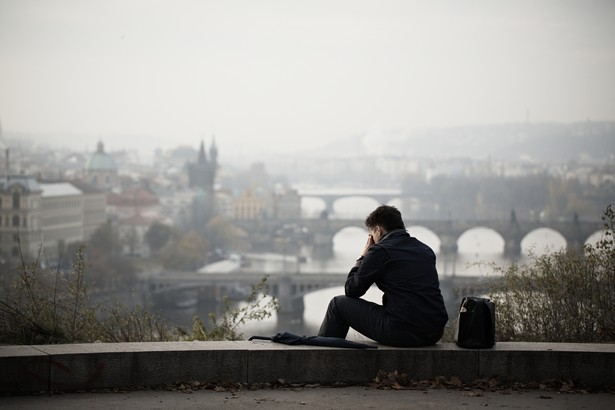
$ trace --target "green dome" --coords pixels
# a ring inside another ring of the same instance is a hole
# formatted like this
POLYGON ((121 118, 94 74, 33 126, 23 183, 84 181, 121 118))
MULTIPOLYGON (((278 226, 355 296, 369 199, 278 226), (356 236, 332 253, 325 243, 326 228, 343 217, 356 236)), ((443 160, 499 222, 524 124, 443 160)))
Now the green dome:
POLYGON ((97 146, 97 151, 90 156, 89 160, 86 165, 86 170, 97 171, 117 171, 117 167, 115 161, 112 156, 104 152, 104 147, 102 142, 99 142, 97 146))

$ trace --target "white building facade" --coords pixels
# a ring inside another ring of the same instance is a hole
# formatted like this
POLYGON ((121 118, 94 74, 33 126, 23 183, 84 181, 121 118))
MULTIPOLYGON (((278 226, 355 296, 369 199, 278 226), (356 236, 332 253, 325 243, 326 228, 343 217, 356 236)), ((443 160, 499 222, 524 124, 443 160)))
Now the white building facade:
POLYGON ((42 189, 34 178, 23 176, 12 176, 6 175, 0 182, 0 259, 19 258, 21 254, 26 255, 35 255, 42 241, 41 222, 41 203, 42 189))
POLYGON ((71 184, 67 182, 59 182, 57 183, 41 183, 42 194, 41 209, 41 225, 43 244, 44 249, 48 256, 58 257, 64 252, 67 244, 84 242, 85 239, 84 234, 84 201, 85 197, 81 191, 71 184))
POLYGON ((34 177, 20 176, 6 176, 0 180, 0 261, 10 259, 18 260, 23 256, 29 258, 36 258, 40 250, 44 252, 40 257, 55 260, 65 251, 67 245, 86 242, 94 230, 106 221, 105 208, 105 194, 99 191, 85 193, 70 182, 38 182, 34 177))

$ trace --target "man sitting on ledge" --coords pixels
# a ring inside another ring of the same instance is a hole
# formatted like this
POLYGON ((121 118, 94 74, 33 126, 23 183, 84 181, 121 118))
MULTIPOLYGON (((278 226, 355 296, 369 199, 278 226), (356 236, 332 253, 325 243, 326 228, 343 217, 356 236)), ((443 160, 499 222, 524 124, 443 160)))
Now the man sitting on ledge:
POLYGON ((336 296, 330 301, 326 314, 319 331, 319 336, 346 338, 350 326, 362 334, 382 344, 401 347, 411 347, 433 345, 441 338, 448 317, 439 285, 435 254, 430 247, 408 234, 399 210, 392 206, 382 205, 375 209, 364 221, 369 233, 367 242, 361 255, 349 273, 345 285, 345 295, 336 296), (382 305, 360 299, 374 282, 383 293, 382 305))

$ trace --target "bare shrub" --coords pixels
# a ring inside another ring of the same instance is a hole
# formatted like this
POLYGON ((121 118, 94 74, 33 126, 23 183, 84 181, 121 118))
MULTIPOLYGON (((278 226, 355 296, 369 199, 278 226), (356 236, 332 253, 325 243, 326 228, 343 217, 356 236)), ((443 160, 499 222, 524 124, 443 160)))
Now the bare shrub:
POLYGON ((117 302, 93 306, 89 300, 83 246, 76 251, 76 261, 70 272, 63 272, 59 269, 41 269, 40 259, 43 254, 41 247, 34 262, 27 263, 21 258, 21 266, 14 272, 0 274, 0 344, 48 344, 100 342, 143 342, 185 340, 236 340, 241 338, 237 328, 249 321, 262 319, 270 316, 277 307, 277 300, 267 297, 265 276, 258 285, 253 287, 247 303, 243 306, 233 306, 225 299, 226 310, 220 320, 210 314, 214 326, 208 331, 196 317, 192 335, 170 324, 140 305, 130 308, 117 302))
POLYGON ((551 252, 541 256, 530 255, 531 262, 521 265, 516 263, 506 268, 494 267, 496 271, 502 274, 503 280, 500 286, 494 288, 490 297, 496 305, 496 334, 499 341, 572 342, 615 342, 615 248, 614 237, 615 213, 609 204, 602 217, 604 225, 601 240, 595 245, 586 245, 582 251, 566 250, 551 252))
POLYGON ((1 282, 0 317, 0 343, 33 344, 79 342, 90 341, 92 337, 98 333, 99 324, 96 318, 95 309, 87 306, 87 290, 85 284, 83 257, 83 247, 77 251, 77 260, 71 273, 65 273, 58 270, 40 269, 40 259, 42 255, 41 247, 34 262, 26 263, 21 256, 21 265, 13 275, 4 274, 1 282))
POLYGON ((275 298, 269 297, 266 285, 267 276, 264 276, 262 280, 256 285, 251 287, 251 291, 245 304, 233 307, 228 297, 224 296, 225 313, 219 320, 213 312, 208 316, 213 325, 212 329, 208 331, 199 316, 194 318, 192 340, 239 340, 244 337, 239 331, 240 327, 248 322, 262 320, 271 316, 273 312, 278 310, 279 306, 275 298))

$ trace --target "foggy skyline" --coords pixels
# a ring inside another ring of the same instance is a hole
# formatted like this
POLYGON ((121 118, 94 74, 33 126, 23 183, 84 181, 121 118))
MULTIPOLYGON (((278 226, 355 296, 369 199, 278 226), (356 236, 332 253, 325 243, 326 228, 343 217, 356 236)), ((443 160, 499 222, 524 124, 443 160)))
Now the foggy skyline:
POLYGON ((262 152, 284 152, 312 148, 359 133, 493 123, 556 121, 561 122, 615 120, 615 2, 607 1, 411 1, 140 1, 0 0, 0 120, 5 131, 65 136, 65 143, 93 151, 99 138, 109 151, 144 146, 147 151, 184 144, 196 147, 202 139, 209 145, 214 135, 221 152, 257 155, 262 152))

